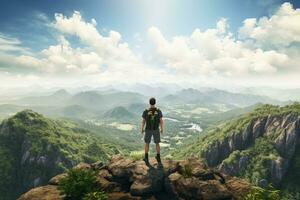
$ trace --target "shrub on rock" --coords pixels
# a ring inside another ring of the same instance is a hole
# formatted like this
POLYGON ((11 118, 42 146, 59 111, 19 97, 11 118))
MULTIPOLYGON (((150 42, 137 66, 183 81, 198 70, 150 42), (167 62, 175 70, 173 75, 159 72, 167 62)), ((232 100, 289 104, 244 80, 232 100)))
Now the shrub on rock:
POLYGON ((88 169, 84 170, 75 168, 68 171, 67 176, 61 179, 58 185, 58 189, 60 190, 63 195, 65 195, 66 199, 70 199, 75 200, 82 199, 86 194, 96 192, 100 189, 99 188, 97 184, 97 180, 95 171, 88 169))
POLYGON ((107 195, 103 192, 99 192, 100 191, 96 192, 92 192, 88 193, 84 196, 82 200, 106 200, 108 199, 107 195))

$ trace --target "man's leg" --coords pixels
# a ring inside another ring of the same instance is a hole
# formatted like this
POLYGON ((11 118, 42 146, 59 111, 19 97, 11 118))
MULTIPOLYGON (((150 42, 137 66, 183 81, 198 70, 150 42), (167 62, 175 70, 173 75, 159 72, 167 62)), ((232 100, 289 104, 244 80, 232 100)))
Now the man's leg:
POLYGON ((149 143, 145 143, 144 148, 145 153, 144 160, 147 161, 148 161, 148 157, 149 147, 149 143))
POLYGON ((147 163, 149 162, 148 157, 149 148, 149 144, 151 141, 151 136, 152 136, 150 132, 149 131, 145 131, 144 142, 145 142, 144 149, 145 155, 143 160, 147 163))
POLYGON ((156 150, 157 154, 160 154, 160 144, 158 143, 156 143, 156 150))
POLYGON ((157 162, 161 163, 160 152, 160 144, 158 143, 156 143, 156 150, 157 154, 155 158, 156 158, 157 162))
POLYGON ((155 131, 157 132, 153 133, 154 139, 155 145, 156 143, 156 153, 157 151, 156 159, 159 163, 161 162, 160 155, 160 143, 159 145, 160 141, 160 135, 159 131, 155 131))

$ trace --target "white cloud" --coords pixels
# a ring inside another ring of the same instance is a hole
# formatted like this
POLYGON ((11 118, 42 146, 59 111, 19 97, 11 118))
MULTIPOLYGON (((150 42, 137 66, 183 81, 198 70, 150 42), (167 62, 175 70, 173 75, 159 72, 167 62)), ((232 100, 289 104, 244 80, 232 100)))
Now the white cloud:
MULTIPOLYGON (((252 18, 245 20, 237 35, 230 33, 228 20, 222 17, 216 24, 214 28, 204 30, 196 29, 188 36, 179 35, 167 39, 157 27, 149 27, 148 32, 148 37, 154 46, 154 51, 144 51, 144 46, 136 54, 132 49, 122 38, 120 33, 112 30, 102 34, 98 31, 96 19, 92 19, 88 21, 84 20, 80 13, 76 11, 69 17, 62 14, 55 14, 55 18, 50 26, 56 30, 57 36, 57 44, 50 46, 35 54, 28 54, 22 53, 18 56, 9 53, 13 51, 25 51, 18 39, 0 35, 0 49, 5 53, 0 56, 0 62, 13 66, 26 69, 27 76, 29 68, 34 75, 45 79, 53 77, 60 77, 65 80, 70 79, 85 81, 91 83, 112 83, 117 82, 128 83, 139 82, 143 83, 166 82, 171 82, 179 84, 199 84, 205 82, 213 84, 229 81, 240 83, 241 81, 250 82, 254 80, 268 80, 276 76, 279 81, 281 76, 286 80, 290 75, 300 73, 297 67, 300 60, 299 56, 300 50, 294 43, 300 42, 300 38, 299 13, 299 9, 293 9, 290 3, 285 3, 271 16, 258 19, 252 18), (81 47, 74 48, 69 36, 77 37, 81 43, 81 47), (150 59, 144 60, 145 57, 150 59)), ((141 34, 137 33, 133 37, 139 45, 145 45, 150 41, 145 41, 141 34)))
POLYGON ((10 37, 7 36, 0 33, 0 50, 2 53, 5 52, 18 52, 27 53, 27 49, 21 46, 21 41, 16 38, 10 37))
POLYGON ((274 48, 286 47, 295 42, 300 42, 300 9, 294 9, 291 3, 285 2, 287 3, 282 4, 275 14, 270 17, 263 17, 259 19, 252 18, 244 20, 244 25, 240 28, 239 33, 242 38, 247 39, 254 39, 257 45, 263 47, 270 47, 274 48))
POLYGON ((157 55, 160 59, 164 61, 165 65, 174 69, 179 73, 185 73, 196 76, 226 76, 234 78, 238 75, 240 77, 249 78, 259 76, 269 77, 278 74, 284 76, 290 73, 300 73, 296 66, 299 64, 299 46, 290 46, 293 44, 299 42, 300 36, 300 9, 294 9, 290 3, 283 3, 271 18, 263 17, 259 19, 251 18, 245 20, 243 25, 240 29, 238 38, 234 37, 228 30, 229 26, 226 19, 222 19, 218 21, 214 29, 201 30, 197 29, 189 36, 176 36, 168 40, 163 35, 158 28, 152 27, 148 30, 148 34, 155 47, 157 55))
MULTIPOLYGON (((101 63, 96 63, 100 68, 97 74, 97 66, 94 64, 84 65, 83 73, 93 72, 89 79, 92 80, 96 80, 104 82, 113 82, 118 81, 130 83, 131 82, 157 82, 165 80, 176 79, 170 75, 163 69, 153 68, 150 64, 146 64, 140 57, 133 53, 128 44, 122 41, 122 37, 120 33, 112 30, 108 32, 108 36, 101 35, 96 28, 96 21, 94 20, 90 23, 83 20, 81 14, 75 11, 71 17, 67 17, 60 14, 55 14, 55 20, 53 23, 53 27, 54 27, 63 34, 77 36, 80 40, 86 46, 88 50, 92 51, 101 59, 101 63), (157 77, 154 80, 153 77, 157 77)), ((76 67, 73 66, 72 69, 76 67)))
POLYGON ((25 55, 21 55, 21 56, 16 57, 16 62, 22 66, 29 67, 37 68, 41 66, 42 64, 42 62, 38 59, 34 57, 25 55))
POLYGON ((30 69, 41 77, 61 77, 78 79, 80 76, 80 81, 99 82, 105 82, 114 83, 115 81, 128 82, 148 82, 146 81, 156 82, 163 79, 169 80, 168 74, 163 69, 155 69, 145 63, 131 51, 128 44, 122 41, 122 37, 120 33, 112 30, 105 36, 100 34, 96 27, 96 22, 93 18, 90 22, 86 22, 81 16, 80 12, 74 12, 71 17, 67 17, 61 14, 56 14, 54 23, 52 21, 52 26, 58 31, 57 44, 50 46, 34 55, 25 55, 15 56, 14 59, 7 59, 4 61, 12 66, 30 69), (73 48, 71 42, 67 40, 69 35, 74 36, 79 38, 83 46, 79 48, 73 48), (158 77, 154 81, 153 77, 158 77))
POLYGON ((53 22, 53 26, 62 33, 64 34, 77 36, 81 41, 85 45, 92 50, 101 58, 103 66, 107 66, 111 69, 120 69, 124 65, 135 65, 140 64, 137 58, 129 48, 127 43, 121 43, 121 34, 115 31, 110 31, 108 36, 106 37, 100 34, 96 28, 96 20, 93 18, 91 23, 85 22, 82 18, 79 12, 75 11, 71 17, 67 17, 60 14, 55 14, 55 21, 53 22))
POLYGON ((99 55, 104 57, 108 56, 114 59, 121 59, 132 62, 131 61, 136 59, 129 48, 127 43, 121 43, 121 34, 115 31, 110 31, 108 37, 101 35, 96 28, 96 21, 94 18, 91 23, 85 22, 82 18, 81 14, 76 10, 71 17, 67 17, 61 14, 55 14, 55 20, 53 26, 62 33, 77 36, 82 42, 84 44, 96 50, 99 55))
POLYGON ((219 20, 216 25, 217 26, 217 30, 221 33, 225 33, 228 28, 229 28, 229 24, 227 23, 227 19, 223 18, 219 20))
POLYGON ((94 24, 92 25, 96 27, 97 25, 97 23, 95 19, 93 17, 91 21, 92 24, 94 24))

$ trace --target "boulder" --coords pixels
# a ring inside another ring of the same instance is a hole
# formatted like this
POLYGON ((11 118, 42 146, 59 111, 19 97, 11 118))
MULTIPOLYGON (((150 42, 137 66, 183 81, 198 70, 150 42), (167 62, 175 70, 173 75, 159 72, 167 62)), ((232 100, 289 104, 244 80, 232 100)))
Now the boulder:
MULTIPOLYGON (((113 192, 108 194, 108 199, 111 200, 142 200, 142 198, 140 197, 134 197, 129 194, 131 193, 121 192, 113 192)), ((144 197, 143 200, 145 199, 144 197)))
POLYGON ((58 185, 59 181, 66 177, 67 175, 67 173, 62 173, 64 174, 60 174, 50 179, 48 183, 50 185, 58 185))
POLYGON ((177 177, 174 179, 172 179, 171 184, 172 184, 175 191, 176 196, 180 197, 184 199, 203 199, 200 192, 200 187, 199 187, 201 182, 200 180, 194 177, 192 177, 184 178, 182 175, 181 177, 177 179, 177 177))
POLYGON ((122 191, 122 187, 120 183, 115 182, 111 182, 106 179, 101 177, 97 177, 97 181, 101 189, 102 190, 106 192, 118 192, 122 191))
POLYGON ((199 189, 198 191, 198 195, 202 197, 203 200, 215 200, 217 199, 228 200, 226 199, 231 200, 233 196, 230 191, 226 188, 226 185, 222 184, 220 184, 220 182, 216 180, 207 180, 209 181, 201 182, 200 183, 199 189))
POLYGON ((46 186, 39 187, 32 189, 28 192, 22 195, 18 200, 63 200, 63 196, 60 195, 60 191, 57 188, 57 186, 50 185, 46 185, 46 186))
POLYGON ((108 199, 113 200, 129 200, 131 199, 131 195, 129 193, 119 192, 114 192, 109 194, 108 195, 108 199))
POLYGON ((111 161, 108 166, 108 170, 110 171, 113 176, 120 178, 124 178, 128 179, 130 178, 132 174, 132 170, 135 168, 135 164, 133 160, 126 158, 120 159, 120 157, 118 156, 113 156, 111 160, 111 161))
POLYGON ((226 183, 225 184, 228 189, 229 189, 232 194, 234 198, 235 199, 239 199, 249 192, 250 188, 251 188, 251 184, 248 182, 244 181, 244 180, 233 177, 229 177, 229 175, 226 179, 226 183))
POLYGON ((91 165, 90 165, 86 163, 80 163, 74 167, 73 168, 73 169, 77 169, 86 170, 91 169, 91 165))
POLYGON ((112 179, 112 175, 109 171, 105 169, 102 169, 98 171, 97 176, 98 177, 102 177, 107 179, 110 180, 112 179))
POLYGON ((146 196, 153 193, 152 186, 152 184, 151 179, 147 178, 141 178, 141 179, 134 181, 130 188, 130 193, 135 196, 146 196))

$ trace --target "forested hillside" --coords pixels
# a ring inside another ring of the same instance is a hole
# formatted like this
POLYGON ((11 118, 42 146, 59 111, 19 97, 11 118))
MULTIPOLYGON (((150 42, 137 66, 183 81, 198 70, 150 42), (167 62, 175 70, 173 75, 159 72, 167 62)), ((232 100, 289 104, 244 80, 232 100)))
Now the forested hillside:
POLYGON ((262 186, 271 184, 284 190, 290 190, 292 187, 294 192, 299 190, 299 172, 300 170, 299 157, 300 113, 300 105, 297 103, 282 107, 278 106, 268 105, 260 106, 253 111, 238 118, 222 124, 208 131, 196 141, 187 145, 174 153, 174 157, 183 157, 195 155, 205 160, 208 165, 217 167, 225 173, 245 178, 255 184, 262 186))
POLYGON ((121 148, 114 144, 109 143, 98 136, 84 129, 78 128, 76 124, 67 121, 57 120, 52 120, 30 110, 25 110, 5 120, 0 124, 0 193, 1 199, 13 199, 18 196, 23 192, 31 188, 45 183, 53 176, 81 162, 85 162, 90 163, 108 159, 111 155, 119 153, 121 148))

